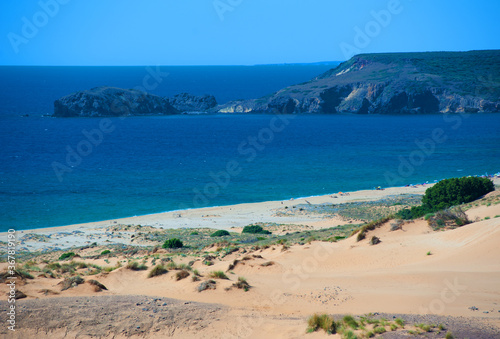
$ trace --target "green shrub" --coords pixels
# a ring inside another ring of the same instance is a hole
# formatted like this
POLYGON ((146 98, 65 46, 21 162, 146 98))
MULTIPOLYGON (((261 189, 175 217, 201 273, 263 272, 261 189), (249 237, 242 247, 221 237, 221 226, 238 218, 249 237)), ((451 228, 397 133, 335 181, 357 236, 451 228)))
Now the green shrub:
POLYGON ((386 332, 386 329, 384 327, 378 326, 380 327, 375 327, 373 330, 373 332, 377 334, 381 334, 386 332))
POLYGON ((194 231, 189 234, 193 236, 195 235, 199 235, 199 232, 195 231, 194 231))
POLYGON ((424 216, 429 219, 426 215, 432 213, 465 203, 473 201, 494 190, 494 185, 491 179, 475 177, 462 177, 442 180, 433 186, 427 189, 423 198, 421 206, 413 206, 409 209, 403 209, 396 213, 396 216, 402 219, 415 219, 424 216))
POLYGON ((494 190, 494 185, 491 179, 475 177, 462 177, 442 180, 432 187, 426 190, 425 194, 422 200, 422 204, 426 209, 435 211, 445 209, 449 207, 454 206, 473 201, 494 190))
POLYGON ((164 274, 168 272, 168 271, 163 265, 159 264, 160 265, 156 265, 150 272, 149 271, 148 278, 150 278, 164 274))
POLYGON ((55 278, 56 277, 52 270, 48 269, 50 268, 44 267, 46 268, 43 268, 42 272, 44 273, 51 278, 55 278))
POLYGON ((334 319, 330 316, 326 314, 318 315, 319 314, 315 314, 309 318, 308 321, 308 327, 307 331, 310 332, 314 332, 320 329, 322 329, 329 334, 333 334, 336 333, 336 325, 334 319))
POLYGON ((23 279, 34 279, 34 277, 29 273, 21 269, 16 269, 14 274, 22 278, 23 279))
POLYGON ((185 270, 181 270, 177 272, 175 276, 176 281, 182 280, 183 279, 189 276, 191 274, 187 271, 185 270))
POLYGON ((51 270, 57 270, 61 268, 61 264, 60 264, 56 262, 52 262, 54 263, 50 263, 45 266, 45 268, 47 268, 51 270))
POLYGON ((447 332, 445 336, 445 339, 454 339, 454 337, 451 332, 447 332))
POLYGON ((231 234, 226 230, 219 230, 215 232, 210 235, 212 237, 217 237, 228 236, 231 234))
POLYGON ((350 315, 346 315, 342 320, 345 324, 355 330, 358 329, 359 325, 357 321, 351 316, 350 315))
POLYGON ((245 278, 240 276, 239 278, 238 276, 238 280, 237 282, 233 284, 233 286, 238 288, 239 289, 243 289, 245 292, 249 290, 251 286, 249 284, 245 278))
POLYGON ((65 260, 73 258, 76 254, 73 252, 66 252, 68 253, 63 253, 59 258, 59 260, 65 260))
POLYGON ((60 269, 60 273, 64 274, 65 273, 74 273, 75 271, 76 264, 73 262, 68 263, 62 264, 60 269))
POLYGON ((111 253, 111 251, 109 250, 105 250, 101 252, 101 255, 106 255, 111 253))
POLYGON ((147 270, 147 266, 143 264, 139 264, 138 262, 134 261, 133 262, 129 262, 126 267, 128 269, 134 270, 136 271, 143 270, 147 270))
POLYGON ((245 226, 242 231, 242 233, 259 234, 273 234, 269 231, 265 230, 260 226, 256 225, 248 225, 250 226, 245 226))
POLYGON ((223 271, 214 271, 209 274, 210 279, 211 278, 222 279, 230 280, 229 279, 225 274, 223 271))
POLYGON ((182 241, 176 238, 174 238, 166 240, 162 246, 164 248, 172 249, 181 248, 184 246, 182 241))
POLYGON ((179 264, 178 266, 177 264, 177 269, 180 270, 184 270, 191 271, 192 269, 192 267, 186 264, 179 264))

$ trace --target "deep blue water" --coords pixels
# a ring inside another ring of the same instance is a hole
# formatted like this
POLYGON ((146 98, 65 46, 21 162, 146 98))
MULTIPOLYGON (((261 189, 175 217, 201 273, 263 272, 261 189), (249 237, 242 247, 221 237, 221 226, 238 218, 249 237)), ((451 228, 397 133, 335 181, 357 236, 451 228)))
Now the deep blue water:
MULTIPOLYGON (((412 116, 363 116, 341 115, 275 116, 267 115, 135 117, 123 119, 57 119, 34 116, 23 118, 4 111, 0 119, 0 231, 12 227, 19 229, 43 227, 109 219, 178 209, 290 198, 385 186, 398 186, 450 177, 499 172, 500 168, 500 114, 479 114, 466 117, 454 116, 448 121, 440 115, 412 116), (84 131, 90 132, 104 123, 110 132, 102 134, 102 141, 90 149, 84 131), (414 142, 428 139, 442 129, 441 139, 425 145, 431 150, 425 155, 414 142), (68 156, 68 149, 85 153, 80 160, 68 156), (408 161, 413 161, 413 166, 402 166, 408 161), (53 166, 57 163, 59 174, 59 179, 53 166), (232 175, 220 174, 229 169, 232 175)), ((37 114, 45 111, 41 107, 49 104, 36 96, 47 97, 47 92, 57 91, 49 86, 48 91, 38 87, 23 96, 32 98, 27 103, 16 97, 9 99, 21 107, 32 107, 37 114)))

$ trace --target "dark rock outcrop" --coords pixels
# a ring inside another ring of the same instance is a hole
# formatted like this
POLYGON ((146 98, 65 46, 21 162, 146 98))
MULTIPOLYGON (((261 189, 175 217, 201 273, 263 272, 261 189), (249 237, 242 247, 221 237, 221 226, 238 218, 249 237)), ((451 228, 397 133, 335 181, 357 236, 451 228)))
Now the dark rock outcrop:
POLYGON ((171 98, 166 98, 150 94, 134 89, 124 89, 104 86, 74 93, 59 99, 54 102, 54 117, 93 117, 141 115, 166 115, 197 112, 207 112, 217 106, 216 98, 212 95, 196 96, 185 93, 178 94, 171 98))
POLYGON ((54 117, 91 117, 141 115, 166 115, 179 113, 167 100, 161 97, 133 89, 123 89, 111 87, 99 87, 74 93, 57 100, 54 103, 54 117))
POLYGON ((181 112, 206 112, 218 105, 214 96, 212 95, 195 96, 187 93, 182 93, 167 99, 172 106, 177 110, 181 112))

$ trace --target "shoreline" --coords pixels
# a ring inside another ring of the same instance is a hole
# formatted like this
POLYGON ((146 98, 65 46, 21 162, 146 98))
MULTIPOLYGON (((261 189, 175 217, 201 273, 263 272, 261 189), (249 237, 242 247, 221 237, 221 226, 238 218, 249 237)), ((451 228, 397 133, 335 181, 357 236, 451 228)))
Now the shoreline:
MULTIPOLYGON (((103 224, 118 221, 137 219, 139 220, 151 217, 169 214, 179 214, 188 213, 191 211, 196 211, 216 209, 224 209, 246 205, 275 203, 289 201, 303 201, 306 199, 315 199, 329 197, 340 194, 338 193, 331 193, 299 197, 294 197, 287 199, 271 200, 252 202, 245 202, 223 205, 219 205, 203 207, 195 207, 191 208, 170 210, 145 214, 121 217, 105 219, 101 220, 84 222, 73 224, 35 228, 21 229, 16 231, 21 233, 44 232, 60 230, 64 230, 70 227, 87 227, 91 225, 93 227, 98 224, 103 224)), ((425 187, 425 189, 446 178, 438 180, 436 179, 431 181, 429 180, 424 183, 410 184, 403 186, 398 186, 386 187, 379 190, 375 188, 371 189, 363 189, 352 191, 346 191, 342 193, 352 193, 378 191, 383 191, 391 189, 413 189, 425 187)), ((500 185, 500 172, 499 172, 489 176, 491 180, 493 180, 495 184, 500 185)), ((7 234, 7 230, 3 232, 0 232, 0 236, 7 234)), ((482 175, 474 175, 477 176, 484 176, 482 175)), ((14 227, 10 229, 16 229, 14 227)))
MULTIPOLYGON (((306 229, 316 230, 341 226, 348 224, 357 224, 366 223, 364 219, 345 218, 337 214, 327 215, 301 212, 303 208, 295 209, 297 205, 314 205, 325 204, 340 205, 353 202, 367 202, 380 200, 390 197, 406 195, 423 195, 426 189, 430 187, 435 183, 426 183, 416 185, 381 189, 363 190, 333 194, 250 203, 243 203, 230 205, 177 210, 130 217, 52 227, 18 230, 19 250, 29 252, 42 252, 87 246, 91 244, 104 245, 116 244, 145 246, 152 245, 146 242, 140 243, 126 232, 114 232, 115 228, 123 226, 144 227, 161 230, 190 229, 219 229, 238 232, 245 226, 258 223, 295 226, 306 229)), ((495 184, 500 185, 500 177, 496 176, 493 180, 495 184)), ((7 238, 7 232, 1 232, 0 236, 7 238)))
MULTIPOLYGON (((242 207, 249 205, 274 204, 288 202, 303 203, 306 199, 315 200, 332 197, 339 194, 339 192, 320 195, 315 195, 299 197, 293 197, 289 199, 274 200, 270 200, 255 202, 246 202, 224 205, 219 205, 203 207, 197 207, 164 211, 138 215, 100 220, 96 221, 92 221, 66 225, 54 226, 16 230, 16 232, 30 233, 38 231, 43 232, 62 230, 72 227, 92 227, 101 224, 117 222, 128 220, 141 220, 150 217, 172 214, 181 214, 186 213, 190 214, 191 211, 195 211, 227 209, 242 207)), ((420 189, 418 192, 414 189, 423 188, 427 189, 432 186, 435 182, 429 183, 419 184, 408 186, 397 186, 384 188, 380 190, 374 189, 364 189, 353 191, 346 191, 341 193, 347 193, 349 197, 353 193, 376 192, 383 192, 389 190, 408 189, 412 189, 413 191, 402 193, 394 193, 397 194, 410 194, 413 192, 416 194, 423 194, 420 189)), ((8 233, 6 232, 0 232, 0 236, 8 233)), ((101 227, 105 227, 105 225, 100 225, 101 227)))

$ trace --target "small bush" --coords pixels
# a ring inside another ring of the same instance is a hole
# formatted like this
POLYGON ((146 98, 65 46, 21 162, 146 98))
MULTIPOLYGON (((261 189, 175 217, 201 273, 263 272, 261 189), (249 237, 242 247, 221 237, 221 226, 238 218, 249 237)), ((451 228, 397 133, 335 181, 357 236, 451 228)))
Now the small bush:
POLYGON ((217 237, 228 236, 231 234, 226 230, 219 230, 215 232, 210 235, 212 237, 217 237))
POLYGON ((217 279, 224 279, 229 280, 229 279, 223 271, 212 271, 211 273, 210 271, 209 277, 217 279))
POLYGON ((400 318, 396 318, 395 321, 396 324, 402 328, 404 328, 405 322, 404 320, 400 318))
POLYGON ((195 236, 195 235, 199 235, 199 232, 195 231, 194 231, 190 233, 190 235, 195 236))
POLYGON ((171 261, 169 263, 168 261, 167 268, 170 270, 176 270, 178 269, 178 265, 175 262, 171 261))
POLYGON ((248 225, 250 226, 245 226, 242 231, 242 233, 259 234, 273 234, 269 231, 265 230, 260 226, 256 225, 248 225))
POLYGON ((64 274, 65 273, 74 273, 75 271, 75 266, 71 263, 69 264, 65 264, 61 265, 60 272, 60 273, 64 274))
POLYGON ((190 274, 189 272, 185 270, 180 270, 182 271, 178 271, 175 276, 175 280, 178 281, 183 279, 189 276, 190 274))
POLYGON ((56 262, 52 263, 50 263, 45 266, 45 268, 47 268, 51 270, 57 270, 61 268, 61 264, 60 264, 56 262))
POLYGON ((174 238, 166 240, 162 246, 163 248, 170 249, 174 249, 181 248, 184 246, 182 241, 176 238, 174 238))
POLYGON ((381 243, 381 242, 380 238, 379 238, 375 236, 373 236, 370 240, 370 245, 375 245, 381 243))
POLYGON ((61 291, 63 291, 76 286, 85 282, 84 279, 79 276, 75 276, 73 277, 66 278, 59 284, 63 285, 61 287, 61 291))
POLYGON ((95 291, 98 292, 102 290, 107 290, 106 286, 105 286, 101 283, 96 280, 92 279, 88 280, 88 283, 94 286, 95 286, 95 291))
POLYGON ((179 270, 183 270, 192 271, 192 267, 190 265, 184 264, 179 264, 178 266, 177 264, 177 269, 179 270))
POLYGON ((350 315, 346 315, 342 320, 342 322, 346 324, 348 326, 355 330, 358 329, 359 325, 357 321, 351 316, 350 315))
POLYGON ((453 228, 457 226, 462 226, 471 223, 466 214, 461 207, 452 208, 436 212, 434 215, 427 220, 429 225, 435 230, 444 227, 448 227, 453 228))
POLYGON ((51 278, 55 278, 56 277, 53 271, 46 267, 44 268, 43 268, 42 272, 46 274, 45 275, 51 278))
POLYGON ((126 267, 128 269, 136 271, 143 270, 147 270, 147 266, 144 264, 139 264, 138 262, 134 261, 133 262, 129 262, 126 267))
POLYGON ((454 339, 454 337, 451 332, 447 332, 445 336, 445 339, 454 339))
POLYGON ((18 269, 14 270, 15 274, 23 279, 34 279, 34 277, 29 273, 21 269, 18 269))
POLYGON ((233 284, 233 286, 238 288, 239 289, 243 289, 245 292, 249 290, 251 286, 249 284, 244 277, 239 277, 237 282, 233 284))
POLYGON ((432 255, 432 253, 433 252, 429 251, 425 254, 428 256, 432 255))
POLYGON ((309 318, 308 321, 308 332, 314 332, 320 329, 323 329, 326 333, 331 334, 337 333, 336 332, 336 325, 334 319, 330 316, 326 314, 318 315, 319 314, 315 314, 309 318))
POLYGON ((150 272, 149 271, 148 278, 150 278, 168 273, 168 271, 163 265, 159 264, 160 265, 156 265, 150 272))
POLYGON ((68 253, 63 253, 59 258, 59 260, 65 260, 73 258, 73 257, 77 255, 73 252, 66 252, 68 253))
POLYGON ((396 220, 395 222, 391 223, 390 228, 391 231, 394 231, 402 229, 402 224, 403 226, 404 221, 400 219, 396 220))
POLYGON ((375 327, 373 330, 373 332, 377 334, 381 334, 386 332, 386 329, 384 327, 380 326, 379 327, 375 327))
POLYGON ((105 250, 103 251, 102 251, 100 255, 106 255, 111 253, 111 251, 109 250, 105 250))
POLYGON ((265 267, 274 265, 274 262, 272 261, 267 261, 269 262, 262 263, 261 266, 265 267))
POLYGON ((216 289, 216 281, 212 280, 208 280, 201 283, 200 284, 198 287, 198 292, 201 292, 208 289, 216 289))

